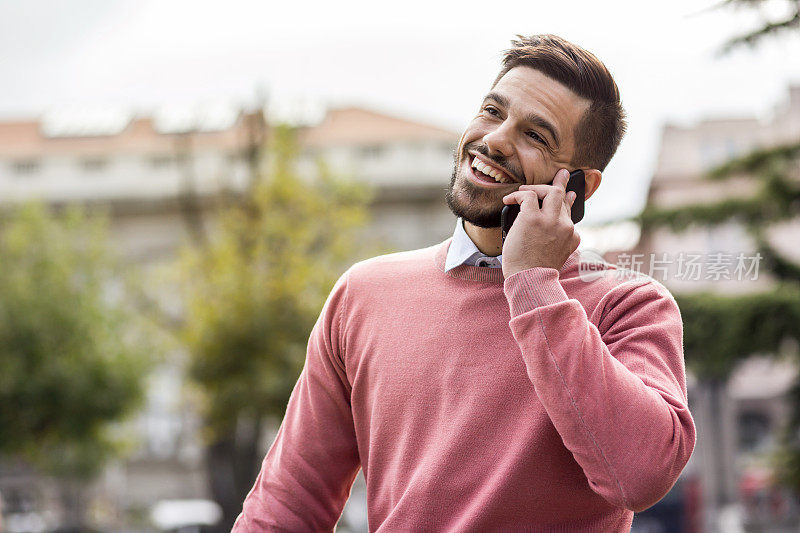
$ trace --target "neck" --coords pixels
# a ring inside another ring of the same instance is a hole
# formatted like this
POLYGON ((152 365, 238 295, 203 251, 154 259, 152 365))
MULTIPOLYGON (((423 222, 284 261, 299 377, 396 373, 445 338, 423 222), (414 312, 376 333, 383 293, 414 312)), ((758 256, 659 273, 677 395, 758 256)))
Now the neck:
POLYGON ((474 225, 464 220, 464 229, 467 234, 481 252, 485 255, 495 257, 501 254, 502 250, 502 232, 500 227, 490 228, 482 228, 474 225))

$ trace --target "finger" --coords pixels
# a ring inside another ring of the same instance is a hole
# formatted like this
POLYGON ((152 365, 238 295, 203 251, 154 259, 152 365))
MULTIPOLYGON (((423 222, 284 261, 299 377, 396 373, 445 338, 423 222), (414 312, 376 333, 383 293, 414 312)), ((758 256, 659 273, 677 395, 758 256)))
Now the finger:
POLYGON ((502 198, 503 203, 506 204, 511 204, 518 203, 516 193, 509 193, 502 198))
POLYGON ((569 180, 569 171, 565 169, 560 169, 556 174, 553 181, 553 185, 561 189, 562 191, 565 190, 569 180))
POLYGON ((534 184, 532 185, 520 185, 518 190, 522 191, 525 190, 534 191, 541 197, 545 196, 553 189, 552 185, 546 184, 534 184))
POLYGON ((539 209, 539 201, 538 203, 539 196, 533 191, 515 191, 503 197, 503 202, 506 204, 511 204, 518 203, 521 207, 524 205, 526 209, 531 208, 539 209))
POLYGON ((537 193, 533 191, 515 191, 503 197, 503 203, 508 204, 516 203, 520 204, 524 201, 539 197, 537 193))
POLYGON ((556 214, 560 211, 565 202, 565 191, 560 185, 552 187, 543 201, 543 210, 556 214))
POLYGON ((567 194, 567 200, 569 204, 569 207, 572 208, 577 197, 577 193, 574 191, 569 191, 567 194))

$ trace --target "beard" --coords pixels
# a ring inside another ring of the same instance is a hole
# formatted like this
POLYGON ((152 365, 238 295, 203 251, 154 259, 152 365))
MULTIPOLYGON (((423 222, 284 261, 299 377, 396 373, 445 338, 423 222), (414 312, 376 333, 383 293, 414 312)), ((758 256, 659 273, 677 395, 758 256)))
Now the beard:
MULTIPOLYGON (((460 172, 460 155, 457 148, 454 152, 454 163, 450 183, 445 196, 447 204, 453 214, 478 227, 485 228, 499 228, 501 224, 501 213, 504 206, 502 198, 505 194, 500 194, 495 190, 481 188, 475 185, 460 172)), ((482 147, 475 147, 476 150, 483 154, 486 149, 482 147)), ((465 146, 462 152, 466 154, 469 146, 465 146)))

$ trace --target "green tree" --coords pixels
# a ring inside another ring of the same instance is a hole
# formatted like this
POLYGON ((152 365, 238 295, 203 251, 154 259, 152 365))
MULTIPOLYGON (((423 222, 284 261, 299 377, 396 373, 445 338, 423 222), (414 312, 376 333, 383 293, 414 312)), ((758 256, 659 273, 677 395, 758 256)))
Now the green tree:
MULTIPOLYGON (((797 179, 797 169, 800 162, 800 138, 781 145, 757 150, 719 166, 705 173, 704 180, 723 181, 736 177, 746 177, 754 183, 753 192, 723 200, 668 209, 648 205, 638 218, 644 232, 665 226, 678 233, 693 225, 714 226, 733 222, 741 225, 751 237, 761 258, 760 271, 769 273, 777 279, 777 286, 765 292, 740 296, 726 296, 715 294, 675 294, 684 318, 685 355, 687 364, 716 396, 740 360, 757 353, 777 354, 782 343, 789 339, 800 340, 800 266, 782 254, 768 239, 768 231, 777 224, 798 218, 800 214, 800 183, 797 179)), ((776 35, 800 31, 800 0, 786 0, 784 14, 770 19, 765 10, 766 0, 725 0, 719 7, 762 13, 761 23, 750 31, 732 38, 719 49, 724 54, 742 46, 753 47, 776 35)), ((792 388, 793 413, 782 433, 782 447, 773 459, 776 473, 783 484, 800 492, 800 380, 792 388)))
POLYGON ((758 13, 761 17, 760 22, 751 30, 733 37, 726 42, 719 51, 723 54, 727 53, 732 50, 743 46, 754 47, 768 39, 776 36, 800 30, 800 0, 784 0, 777 2, 766 0, 725 0, 717 6, 728 9, 743 9, 751 13, 758 13), (775 7, 775 3, 784 6, 784 11, 776 16, 771 16, 767 10, 771 7, 775 7))
POLYGON ((0 233, 0 405, 0 454, 7 457, 20 457, 61 479, 64 498, 75 500, 68 507, 67 525, 80 525, 82 520, 80 490, 121 447, 114 426, 136 407, 142 395, 142 375, 153 347, 144 345, 134 330, 137 320, 119 293, 122 265, 109 250, 106 238, 106 223, 103 217, 90 219, 77 207, 69 207, 61 217, 50 215, 43 203, 31 202, 6 211, 0 233))
MULTIPOLYGON (((800 183, 792 174, 800 158, 800 142, 756 151, 714 169, 705 176, 709 180, 724 180, 734 177, 747 176, 757 184, 752 194, 711 203, 686 206, 672 209, 646 208, 640 216, 643 230, 648 231, 656 227, 668 227, 677 232, 693 225, 718 225, 731 222, 739 223, 753 239, 757 253, 761 255, 760 271, 772 274, 777 280, 776 287, 766 292, 740 296, 724 296, 709 294, 676 294, 684 318, 686 362, 700 378, 719 388, 724 384, 737 364, 743 359, 757 353, 778 353, 782 343, 791 338, 800 341, 800 267, 776 249, 767 237, 769 230, 777 224, 800 217, 800 183)), ((800 491, 800 422, 800 402, 793 401, 794 414, 782 437, 784 445, 776 471, 784 484, 800 491)), ((792 398, 800 399, 799 383, 793 387, 792 398)))
POLYGON ((321 166, 318 178, 303 180, 293 171, 298 148, 291 127, 276 127, 273 132, 266 159, 266 171, 256 173, 247 196, 232 201, 218 214, 218 231, 182 251, 178 270, 185 309, 185 323, 181 334, 189 352, 189 377, 200 397, 212 494, 223 510, 224 518, 219 530, 229 530, 257 474, 263 454, 261 438, 266 422, 283 418, 289 397, 303 365, 308 337, 326 297, 337 278, 353 260, 380 250, 360 245, 359 229, 366 221, 366 206, 372 194, 367 187, 334 177, 321 166))

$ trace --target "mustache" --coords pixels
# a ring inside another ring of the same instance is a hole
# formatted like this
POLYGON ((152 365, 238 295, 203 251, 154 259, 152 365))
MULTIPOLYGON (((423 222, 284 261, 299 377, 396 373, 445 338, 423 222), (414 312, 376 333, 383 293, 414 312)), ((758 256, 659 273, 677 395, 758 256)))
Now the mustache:
POLYGON ((488 147, 484 144, 473 143, 465 145, 464 149, 465 155, 471 150, 479 153, 491 161, 509 175, 513 179, 518 182, 525 183, 521 170, 513 167, 514 166, 508 164, 508 158, 504 157, 505 156, 490 155, 488 147))

